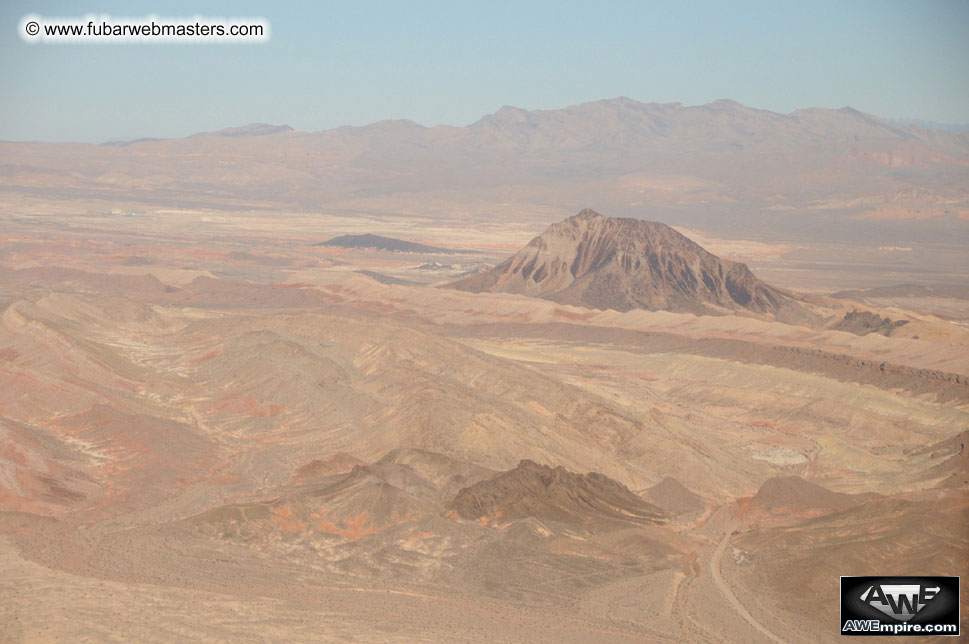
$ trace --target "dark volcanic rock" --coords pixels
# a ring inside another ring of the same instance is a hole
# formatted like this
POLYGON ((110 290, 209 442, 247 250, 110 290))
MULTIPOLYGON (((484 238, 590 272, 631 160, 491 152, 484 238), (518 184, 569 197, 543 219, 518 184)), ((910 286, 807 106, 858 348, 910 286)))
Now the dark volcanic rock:
POLYGON ((450 249, 426 245, 368 233, 357 235, 345 235, 333 238, 324 242, 318 242, 315 246, 332 246, 346 248, 368 248, 398 252, 429 253, 452 253, 457 252, 450 249))
POLYGON ((861 311, 853 310, 845 314, 842 320, 830 327, 835 330, 846 331, 859 335, 866 335, 870 333, 879 333, 888 336, 897 328, 907 324, 909 320, 892 320, 887 317, 882 317, 869 311, 861 311))
POLYGON ((776 314, 784 310, 789 318, 802 309, 791 295, 757 280, 745 264, 720 259, 663 223, 606 217, 587 209, 577 215, 551 226, 515 255, 490 271, 465 278, 449 286, 461 290, 518 293, 578 306, 625 311, 637 308, 702 313, 714 312, 720 308, 776 314))
POLYGON ((507 471, 463 489, 455 497, 448 508, 462 519, 506 523, 529 517, 595 529, 618 523, 661 524, 667 517, 663 510, 645 501, 627 488, 609 477, 598 473, 578 474, 570 472, 562 467, 552 468, 523 459, 516 469, 507 471))

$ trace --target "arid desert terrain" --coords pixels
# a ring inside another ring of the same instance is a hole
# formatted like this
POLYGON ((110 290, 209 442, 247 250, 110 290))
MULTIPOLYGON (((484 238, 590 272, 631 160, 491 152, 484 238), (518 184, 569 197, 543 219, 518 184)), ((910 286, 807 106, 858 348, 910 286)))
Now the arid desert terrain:
POLYGON ((466 128, 424 128, 404 121, 311 133, 258 125, 174 140, 85 145, 0 142, 0 642, 837 642, 839 575, 969 575, 969 135, 895 126, 853 110, 806 110, 785 116, 724 101, 692 108, 615 99, 554 111, 501 110, 466 128))

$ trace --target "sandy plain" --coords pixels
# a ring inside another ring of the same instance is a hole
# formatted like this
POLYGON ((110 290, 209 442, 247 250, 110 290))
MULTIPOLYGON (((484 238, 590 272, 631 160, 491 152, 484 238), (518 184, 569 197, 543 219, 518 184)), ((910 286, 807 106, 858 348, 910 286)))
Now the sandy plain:
MULTIPOLYGON (((969 573, 965 484, 950 479, 966 472, 952 441, 969 425, 969 319, 964 299, 916 293, 816 299, 831 323, 858 306, 909 323, 887 336, 783 324, 754 317, 599 311, 511 295, 463 293, 435 288, 468 270, 500 261, 541 229, 527 212, 513 225, 402 216, 158 208, 147 205, 131 216, 111 214, 108 202, 22 200, 0 212, 0 361, 0 532, 0 631, 5 641, 556 641, 836 641, 837 598, 829 576, 886 570, 902 551, 913 574, 934 560, 937 574, 969 573), (669 476, 702 499, 703 510, 678 514, 674 501, 659 524, 589 531, 577 518, 479 522, 456 519, 448 505, 459 487, 517 467, 521 459, 608 476, 642 496, 669 476), (764 503, 757 495, 766 480, 794 475, 857 500, 850 509, 764 503), (312 246, 338 234, 371 232, 470 251, 466 254, 426 256, 312 246), (809 610, 792 609, 791 580, 813 589, 809 610), (882 530, 891 548, 874 548, 864 540, 882 530), (811 561, 821 561, 828 578, 807 573, 811 561)), ((791 252, 738 241, 719 245, 789 289, 812 282, 828 293, 875 284, 880 270, 805 262, 791 272, 791 252)))

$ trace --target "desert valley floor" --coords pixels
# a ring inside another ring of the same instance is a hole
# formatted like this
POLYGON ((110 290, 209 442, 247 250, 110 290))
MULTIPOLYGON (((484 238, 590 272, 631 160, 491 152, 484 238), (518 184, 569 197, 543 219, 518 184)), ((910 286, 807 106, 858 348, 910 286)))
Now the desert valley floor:
POLYGON ((466 274, 495 266, 544 228, 529 216, 512 225, 398 217, 175 208, 113 214, 105 204, 22 199, 0 214, 0 636, 3 642, 598 642, 836 642, 839 575, 969 573, 969 455, 969 291, 951 266, 935 286, 873 288, 893 261, 845 266, 836 249, 792 249, 683 231, 715 254, 742 259, 771 285, 797 293, 804 320, 787 324, 757 313, 603 310, 510 293, 441 288, 466 274), (433 244, 425 253, 317 245, 339 235, 367 233, 433 244))

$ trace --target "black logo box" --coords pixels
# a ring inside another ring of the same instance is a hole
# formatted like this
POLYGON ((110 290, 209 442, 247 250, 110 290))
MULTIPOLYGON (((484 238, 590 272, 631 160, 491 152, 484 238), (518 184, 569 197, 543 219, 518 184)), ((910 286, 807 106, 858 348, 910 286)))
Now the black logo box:
POLYGON ((842 635, 873 636, 897 636, 908 635, 925 637, 943 635, 958 636, 960 631, 960 576, 841 576, 840 581, 841 619, 839 626, 842 635), (906 621, 898 620, 865 602, 861 598, 870 587, 882 585, 919 585, 923 587, 936 587, 940 590, 929 602, 910 619, 906 621), (906 624, 923 626, 950 624, 955 625, 955 631, 941 633, 909 630, 900 632, 888 631, 882 632, 852 631, 846 633, 843 629, 845 622, 851 620, 877 620, 883 624, 906 624))

